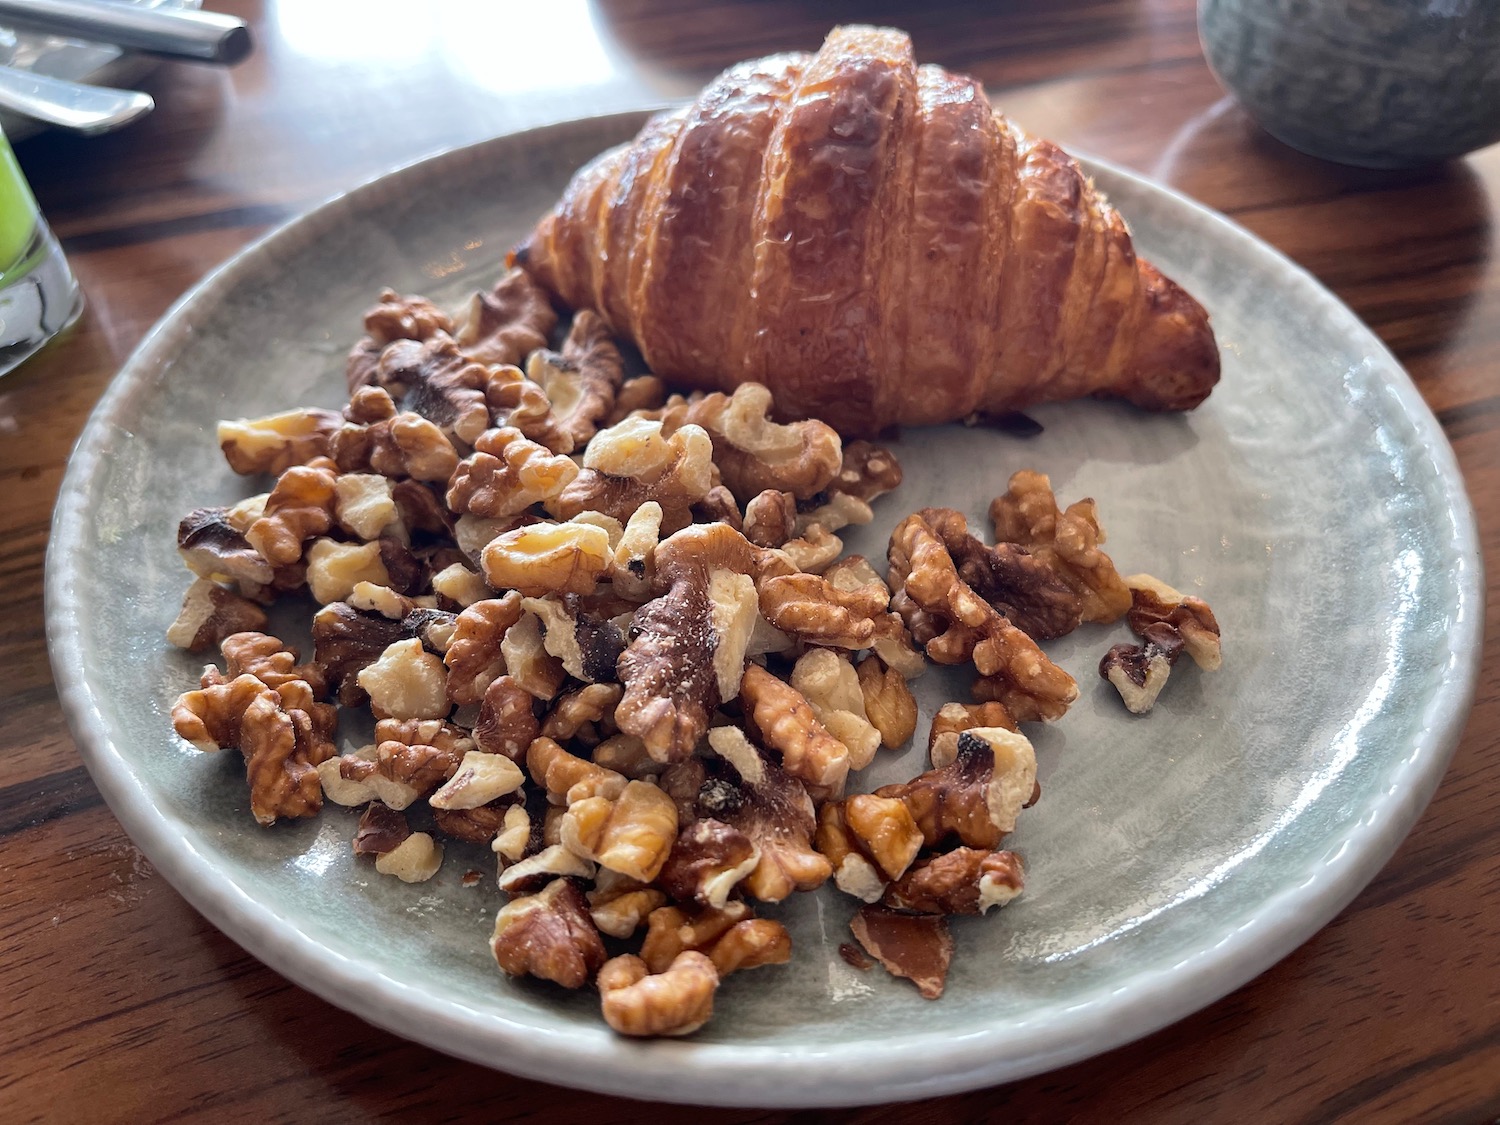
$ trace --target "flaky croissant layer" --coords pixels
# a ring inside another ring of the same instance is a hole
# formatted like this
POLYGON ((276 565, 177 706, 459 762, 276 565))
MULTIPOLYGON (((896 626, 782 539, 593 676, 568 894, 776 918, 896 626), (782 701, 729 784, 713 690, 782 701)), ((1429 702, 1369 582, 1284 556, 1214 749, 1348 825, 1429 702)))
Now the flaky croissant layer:
POLYGON ((605 153, 577 173, 558 204, 513 257, 573 308, 594 308, 638 347, 653 371, 681 385, 728 391, 748 380, 766 384, 785 415, 821 417, 848 435, 869 435, 891 425, 934 423, 1088 395, 1118 396, 1149 409, 1188 409, 1203 401, 1219 378, 1219 357, 1205 311, 1190 295, 1135 255, 1125 224, 1068 156, 1050 142, 1029 138, 992 109, 979 83, 934 66, 915 66, 909 36, 887 28, 835 28, 817 55, 785 54, 735 65, 708 86, 693 105, 652 119, 633 142, 605 153))

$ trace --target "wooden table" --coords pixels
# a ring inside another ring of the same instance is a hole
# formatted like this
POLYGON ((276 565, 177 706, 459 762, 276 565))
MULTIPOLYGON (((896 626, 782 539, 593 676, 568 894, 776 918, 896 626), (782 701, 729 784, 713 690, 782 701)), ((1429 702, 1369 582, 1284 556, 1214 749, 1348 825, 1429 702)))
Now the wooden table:
MULTIPOLYGON (((89 296, 89 310, 76 332, 0 383, 0 699, 0 1120, 115 1122, 487 1121, 536 1115, 551 1120, 686 1122, 697 1112, 575 1093, 477 1068, 378 1031, 282 980, 204 922, 152 869, 112 818, 79 761, 57 703, 43 640, 42 571, 52 505, 70 446, 105 384, 155 320, 194 281, 257 234, 327 195, 425 153, 535 124, 686 96, 726 63, 778 49, 815 47, 831 22, 863 15, 912 30, 920 57, 981 76, 1001 107, 1034 132, 1136 168, 1222 210, 1315 273, 1370 324, 1404 361, 1455 445, 1477 506, 1494 590, 1500 579, 1500 291, 1491 213, 1500 203, 1500 146, 1443 169, 1395 175, 1342 169, 1295 154, 1264 135, 1222 94, 1200 56, 1191 0, 1002 0, 993 4, 791 3, 552 0, 549 4, 411 4, 377 0, 234 4, 256 26, 258 53, 233 72, 172 65, 151 82, 160 108, 140 125, 101 139, 49 135, 19 145, 19 156, 89 296)), ((1337 920, 1258 980, 1179 1025, 1102 1057, 1014 1085, 925 1103, 827 1115, 841 1121, 1183 1121, 1482 1121, 1500 1116, 1500 860, 1493 842, 1500 808, 1500 638, 1492 597, 1485 671, 1466 735, 1438 795, 1394 860, 1337 920)), ((792 1121, 792 1114, 718 1112, 724 1121, 792 1121)))

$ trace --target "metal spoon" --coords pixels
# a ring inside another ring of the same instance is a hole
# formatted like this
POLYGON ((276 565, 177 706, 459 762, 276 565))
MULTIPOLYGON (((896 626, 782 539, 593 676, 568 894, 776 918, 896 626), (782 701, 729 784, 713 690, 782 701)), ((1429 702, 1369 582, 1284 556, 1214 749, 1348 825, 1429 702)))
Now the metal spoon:
POLYGON ((23 116, 90 135, 106 132, 131 122, 154 108, 154 100, 146 93, 85 84, 0 66, 0 107, 23 116))

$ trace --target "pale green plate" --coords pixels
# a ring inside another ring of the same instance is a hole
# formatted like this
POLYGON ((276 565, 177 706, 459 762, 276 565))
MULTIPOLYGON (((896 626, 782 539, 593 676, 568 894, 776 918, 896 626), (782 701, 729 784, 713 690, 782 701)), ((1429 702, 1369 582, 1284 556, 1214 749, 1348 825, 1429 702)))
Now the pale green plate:
MULTIPOLYGON (((1036 733, 1044 795, 1011 839, 1028 861, 1027 894, 1005 910, 955 924, 958 949, 945 997, 929 1004, 904 982, 851 969, 838 955, 852 903, 829 888, 776 911, 795 935, 794 963, 735 976, 720 991, 715 1019, 689 1042, 627 1043, 604 1029, 594 995, 504 979, 485 948, 499 897, 487 851, 454 847, 436 880, 414 887, 380 877, 349 854, 355 814, 334 807, 315 820, 259 829, 250 817, 237 755, 201 756, 171 734, 168 707, 199 667, 162 640, 188 579, 174 549, 175 522, 192 506, 227 503, 249 491, 224 465, 213 437, 216 419, 341 401, 343 355, 382 285, 452 301, 497 275, 502 254, 554 200, 576 165, 635 132, 639 114, 565 124, 437 156, 340 197, 249 248, 193 290, 159 324, 116 379, 79 442, 59 500, 47 573, 49 639, 58 680, 84 758, 116 815, 153 862, 210 920, 279 972, 370 1021, 449 1052, 529 1076, 637 1097, 730 1104, 820 1105, 913 1098, 1013 1079, 1111 1048, 1192 1012, 1258 974, 1325 923, 1378 871, 1430 797, 1452 752, 1472 696, 1479 659, 1483 582, 1472 514, 1449 446, 1408 378, 1369 330, 1306 274, 1232 224, 1178 196, 1101 163, 1089 168, 1134 228, 1139 248, 1209 307, 1224 351, 1224 382, 1193 415, 1158 417, 1092 401, 1036 410, 1046 432, 1030 441, 958 426, 910 433, 898 446, 908 480, 849 546, 878 558, 898 516, 929 503, 965 508, 977 521, 1015 468, 1046 470, 1063 500, 1096 496, 1116 561, 1208 598, 1224 628, 1224 670, 1212 676, 1182 664, 1152 716, 1132 718, 1093 673, 1101 652, 1128 632, 1087 626, 1050 649, 1080 680, 1082 697, 1062 723, 1036 733), (487 874, 476 888, 459 884, 469 867, 487 874)), ((945 699, 965 697, 961 678, 932 673, 918 682, 925 718, 945 699)), ((870 771, 872 786, 922 769, 919 747, 870 771)))

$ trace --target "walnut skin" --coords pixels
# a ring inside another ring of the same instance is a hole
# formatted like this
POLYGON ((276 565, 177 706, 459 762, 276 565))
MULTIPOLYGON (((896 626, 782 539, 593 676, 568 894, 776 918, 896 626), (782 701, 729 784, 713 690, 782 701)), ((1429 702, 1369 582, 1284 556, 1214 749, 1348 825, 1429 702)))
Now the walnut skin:
POLYGON ((522 269, 511 269, 486 293, 475 293, 455 321, 452 329, 457 343, 467 358, 482 364, 519 364, 530 351, 546 346, 548 336, 557 323, 557 317, 544 291, 522 269))
POLYGON ((538 894, 514 899, 499 910, 489 946, 501 970, 512 976, 532 976, 556 982, 566 988, 581 988, 602 967, 607 956, 583 895, 571 879, 561 878, 551 881, 538 894))
POLYGON ((1106 538, 1099 524, 1096 504, 1089 498, 1059 510, 1047 476, 1023 470, 1011 476, 1008 492, 993 500, 989 515, 994 523, 997 542, 1021 545, 1054 571, 1081 599, 1082 620, 1109 624, 1125 614, 1131 606, 1130 592, 1107 554, 1099 548, 1106 538))
POLYGON ((600 992, 602 1012, 606 1023, 618 1033, 637 1037, 680 1036, 692 1034, 711 1018, 713 997, 720 981, 711 959, 690 950, 679 955, 663 973, 650 975, 644 962, 632 955, 616 957, 599 970, 597 981, 600 992))
POLYGON ((899 913, 880 906, 867 906, 861 908, 851 923, 851 930, 862 947, 893 975, 912 980, 923 997, 930 1000, 941 997, 953 951, 953 941, 945 919, 940 916, 899 913))

